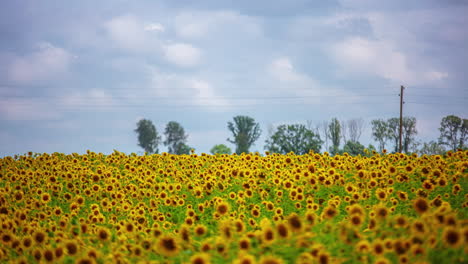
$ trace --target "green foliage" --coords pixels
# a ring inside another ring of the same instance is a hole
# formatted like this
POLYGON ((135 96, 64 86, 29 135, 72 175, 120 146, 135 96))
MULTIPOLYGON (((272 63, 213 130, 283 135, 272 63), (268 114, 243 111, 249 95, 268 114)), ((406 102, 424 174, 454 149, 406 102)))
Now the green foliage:
POLYGON ((348 141, 343 148, 343 152, 345 152, 349 154, 349 155, 356 156, 358 155, 365 156, 366 154, 364 150, 365 148, 365 146, 358 142, 350 141, 348 141))
POLYGON ((453 115, 445 116, 441 121, 439 130, 440 132, 439 143, 443 145, 447 145, 451 150, 455 151, 459 148, 462 149, 467 146, 468 134, 468 119, 463 119, 457 116, 453 115))
MULTIPOLYGON (((410 153, 410 147, 415 141, 415 137, 417 133, 416 126, 416 117, 403 117, 402 124, 402 152, 406 153, 410 153)), ((386 125, 387 130, 386 139, 391 140, 394 144, 394 152, 399 152, 400 123, 400 119, 395 117, 387 120, 386 125)), ((383 133, 385 130, 385 125, 380 122, 384 122, 381 120, 376 122, 376 131, 379 137, 384 135, 383 133), (377 131, 379 129, 382 131, 377 131)), ((372 124, 374 124, 375 119, 372 124)), ((373 135, 375 140, 374 133, 373 135)))
POLYGON ((382 152, 388 139, 389 139, 389 129, 388 124, 385 120, 379 119, 375 120, 371 120, 372 127, 372 135, 373 139, 377 141, 379 144, 379 152, 382 152))
POLYGON ((228 129, 233 133, 233 139, 226 139, 231 143, 236 144, 236 153, 239 154, 243 153, 248 153, 250 148, 256 140, 260 137, 261 131, 259 124, 255 122, 253 118, 246 116, 237 116, 233 118, 234 122, 228 122, 228 129))
POLYGON ((231 154, 232 152, 230 148, 223 144, 218 144, 214 146, 213 146, 210 151, 213 155, 218 154, 231 154))
POLYGON ((332 146, 330 148, 330 153, 333 155, 337 154, 339 152, 339 148, 341 135, 341 127, 340 123, 337 118, 333 118, 330 124, 329 125, 329 133, 328 137, 330 138, 332 142, 332 146))
POLYGON ((399 150, 399 126, 400 122, 399 118, 391 118, 387 120, 387 125, 388 131, 387 138, 393 142, 394 144, 394 148, 393 152, 398 152, 399 150))
POLYGON ((312 150, 317 153, 320 151, 323 142, 318 135, 314 134, 310 129, 307 129, 305 125, 299 124, 294 124, 292 125, 282 125, 278 127, 276 131, 271 137, 272 138, 266 140, 266 144, 265 149, 273 153, 277 153, 286 154, 290 152, 300 155, 305 154, 312 150))
POLYGON ((187 146, 186 143, 188 135, 185 132, 183 127, 178 123, 174 121, 170 121, 167 125, 164 133, 166 137, 166 140, 164 141, 164 145, 168 146, 168 152, 172 154, 189 154, 191 148, 187 146))
POLYGON ((142 147, 146 152, 151 153, 158 153, 158 146, 161 140, 161 138, 152 122, 152 121, 146 119, 142 119, 137 123, 137 127, 134 131, 138 134, 138 146, 142 147))
POLYGON ((411 145, 415 140, 415 135, 417 134, 416 125, 416 118, 414 117, 403 117, 402 132, 402 146, 403 150, 405 153, 409 153, 409 148, 411 145))
POLYGON ((428 141, 430 142, 426 142, 422 143, 422 147, 418 150, 417 151, 418 154, 423 155, 443 155, 445 152, 445 150, 443 146, 437 142, 433 141, 428 141))

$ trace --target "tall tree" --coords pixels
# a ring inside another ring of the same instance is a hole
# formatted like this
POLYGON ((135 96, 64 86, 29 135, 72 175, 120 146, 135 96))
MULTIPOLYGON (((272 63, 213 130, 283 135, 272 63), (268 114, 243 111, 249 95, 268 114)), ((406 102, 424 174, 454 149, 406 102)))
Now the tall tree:
POLYGON ((329 147, 328 141, 329 139, 329 122, 327 121, 322 121, 320 124, 320 129, 322 136, 324 139, 325 147, 325 151, 328 151, 329 147))
POLYGON ((440 132, 439 143, 443 145, 447 145, 451 150, 455 151, 459 148, 463 149, 466 144, 468 129, 468 119, 463 119, 457 116, 453 115, 445 116, 441 121, 439 130, 440 132))
POLYGON ((376 119, 378 120, 373 120, 371 121, 372 127, 372 135, 375 141, 376 140, 379 144, 379 152, 382 152, 385 147, 386 141, 388 140, 389 136, 388 126, 387 122, 381 119, 376 119))
POLYGON ((185 132, 184 128, 177 122, 173 121, 170 121, 166 126, 165 131, 164 133, 166 138, 164 142, 164 145, 168 146, 168 152, 172 154, 186 154, 190 151, 190 147, 187 146, 186 143, 188 136, 185 132))
POLYGON ((402 144, 403 150, 405 153, 409 153, 411 144, 415 141, 415 136, 417 135, 416 124, 416 118, 414 117, 403 117, 403 122, 402 127, 403 131, 402 132, 402 144))
POLYGON ((339 152, 339 148, 341 135, 341 128, 340 123, 337 118, 333 118, 330 124, 329 125, 329 135, 328 135, 332 142, 332 146, 330 148, 330 153, 333 155, 337 154, 339 152))
POLYGON ((348 124, 350 120, 348 122, 342 121, 340 122, 341 130, 341 135, 343 140, 343 144, 346 144, 348 140, 347 136, 348 132, 350 132, 348 128, 348 124))
POLYGON ((236 144, 236 153, 239 154, 244 153, 242 152, 248 153, 249 149, 260 136, 261 130, 259 124, 255 122, 253 118, 246 116, 235 116, 233 119, 234 122, 228 121, 228 129, 233 133, 233 139, 226 139, 231 143, 236 144))
POLYGON ((365 123, 363 119, 361 118, 356 118, 358 119, 354 119, 348 120, 347 127, 349 134, 349 139, 354 142, 358 142, 360 137, 361 136, 365 126, 365 123))
POLYGON ((137 122, 137 127, 134 131, 138 134, 138 146, 142 147, 147 153, 158 153, 158 146, 161 140, 161 137, 159 136, 155 126, 153 124, 151 120, 146 119, 142 119, 137 122))
POLYGON ((279 126, 274 134, 270 138, 266 140, 266 144, 265 149, 273 153, 277 153, 286 154, 290 152, 294 152, 295 154, 302 155, 307 153, 311 150, 317 153, 320 152, 321 146, 323 142, 320 138, 318 134, 314 134, 312 130, 308 129, 305 125, 299 124, 295 124, 291 125, 283 125, 279 126))
POLYGON ((218 144, 214 146, 213 146, 210 151, 213 155, 218 154, 231 154, 232 152, 230 148, 223 144, 218 144))
POLYGON ((399 151, 399 127, 400 123, 399 118, 391 118, 387 120, 387 125, 388 131, 387 138, 393 142, 394 144, 394 151, 395 153, 399 151))

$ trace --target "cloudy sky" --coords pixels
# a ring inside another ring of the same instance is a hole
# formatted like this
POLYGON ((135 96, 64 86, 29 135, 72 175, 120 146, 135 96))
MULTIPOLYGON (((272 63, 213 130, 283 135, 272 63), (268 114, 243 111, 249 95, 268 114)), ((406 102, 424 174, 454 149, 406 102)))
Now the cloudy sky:
POLYGON ((309 123, 315 125, 335 117, 341 120, 363 118, 367 125, 360 141, 364 144, 375 143, 370 136, 372 119, 399 117, 399 85, 406 86, 404 115, 417 117, 418 138, 423 141, 436 140, 441 118, 450 114, 468 118, 468 33, 468 2, 455 0, 384 1, 364 0, 311 1, 303 0, 242 0, 158 1, 100 0, 65 1, 5 0, 0 11, 0 156, 38 152, 84 153, 87 149, 108 154, 115 149, 127 153, 143 151, 137 146, 136 123, 141 118, 151 119, 161 134, 167 122, 178 121, 189 135, 188 144, 196 149, 197 153, 208 152, 213 145, 223 143, 235 149, 226 139, 231 136, 226 124, 236 115, 249 115, 260 123, 263 133, 251 150, 263 152, 269 128, 280 124, 309 123))

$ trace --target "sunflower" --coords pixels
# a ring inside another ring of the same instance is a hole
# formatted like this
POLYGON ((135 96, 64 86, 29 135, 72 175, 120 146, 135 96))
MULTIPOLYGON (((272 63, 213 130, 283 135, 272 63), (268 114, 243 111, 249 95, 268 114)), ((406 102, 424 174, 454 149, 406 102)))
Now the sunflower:
POLYGON ((332 206, 327 206, 323 211, 321 215, 321 218, 324 219, 329 220, 336 216, 338 213, 336 209, 332 206))
POLYGON ((158 240, 155 246, 156 246, 156 251, 161 255, 169 257, 174 256, 178 254, 180 249, 179 245, 174 237, 167 235, 161 235, 158 240))
POLYGON ((35 231, 33 235, 34 242, 38 245, 40 245, 44 243, 47 238, 47 237, 46 233, 40 230, 36 231, 35 231))
POLYGON ((35 248, 32 252, 32 255, 37 262, 39 262, 40 261, 42 257, 42 253, 40 249, 39 248, 35 248))
POLYGON ((368 240, 360 240, 355 246, 356 251, 360 253, 368 253, 370 251, 371 247, 371 246, 368 240))
POLYGON ((33 244, 33 239, 29 236, 24 236, 21 241, 21 245, 26 249, 29 249, 33 244))
POLYGON ((81 257, 76 260, 75 261, 76 264, 92 264, 96 263, 94 259, 89 257, 81 257))
POLYGON ((375 205, 374 212, 375 210, 375 215, 377 219, 382 220, 386 219, 389 214, 389 209, 385 206, 381 204, 376 206, 375 205))
POLYGON ((378 200, 383 201, 385 201, 387 197, 387 193, 384 189, 378 188, 375 193, 376 196, 378 200))
POLYGON ((104 228, 99 228, 97 232, 97 236, 100 241, 105 242, 109 240, 110 238, 110 233, 108 229, 104 228))
POLYGON ((400 256, 405 254, 409 249, 410 245, 411 244, 405 241, 401 238, 398 239, 396 239, 393 243, 393 249, 396 254, 400 256))
POLYGON ((73 256, 77 254, 79 249, 77 243, 73 241, 70 241, 66 242, 64 246, 65 246, 67 254, 70 254, 68 255, 73 256))
POLYGON ((380 257, 376 259, 374 263, 375 264, 391 264, 391 262, 387 259, 383 257, 380 257))
POLYGON ((46 262, 50 263, 54 261, 54 252, 50 249, 45 249, 43 252, 43 256, 46 261, 46 262))
POLYGON ((284 264, 284 260, 278 257, 274 256, 269 256, 265 255, 261 257, 259 261, 259 264, 284 264))
POLYGON ((364 210, 360 204, 354 204, 350 206, 347 211, 348 211, 348 214, 351 215, 357 214, 358 215, 364 216, 364 210))
POLYGON ((9 245, 12 241, 13 239, 13 235, 9 233, 2 233, 0 239, 1 243, 5 245, 9 245))
POLYGON ((331 262, 330 259, 330 255, 326 252, 321 251, 318 255, 317 257, 318 261, 319 264, 327 264, 331 262))
POLYGON ((59 260, 64 256, 64 250, 62 246, 57 246, 54 250, 55 257, 58 261, 59 260))
POLYGON ((349 223, 352 227, 356 228, 360 228, 364 220, 362 215, 358 214, 353 214, 349 219, 349 223))
POLYGON ((234 264, 255 264, 257 263, 255 257, 251 255, 247 254, 241 254, 238 258, 233 261, 234 264))
POLYGON ((296 232, 301 232, 303 227, 303 224, 300 218, 296 213, 293 213, 288 216, 287 220, 291 231, 296 232))
POLYGON ((267 226, 262 229, 261 240, 263 246, 267 246, 273 243, 276 239, 276 235, 273 228, 271 226, 267 226))
POLYGON ((382 256, 385 252, 385 248, 384 243, 380 240, 376 240, 372 243, 371 247, 371 251, 374 256, 382 256))
POLYGON ((460 246, 463 242, 463 238, 461 233, 460 230, 457 229, 453 227, 446 227, 443 232, 442 237, 444 244, 452 248, 456 248, 460 246))
POLYGON ((278 233, 279 237, 284 238, 284 239, 288 238, 290 234, 290 230, 288 225, 282 222, 281 222, 276 225, 276 232, 278 233))
POLYGON ((396 227, 399 228, 406 228, 408 225, 408 221, 406 217, 407 216, 401 215, 397 215, 399 216, 394 217, 394 222, 396 227))
POLYGON ((234 224, 235 229, 234 229, 237 233, 241 233, 244 232, 245 228, 245 226, 244 222, 240 219, 236 219, 233 224, 234 224))
POLYGON ((223 201, 219 203, 216 208, 216 212, 220 215, 222 216, 227 214, 229 211, 230 207, 228 203, 223 201))
POLYGON ((233 234, 232 231, 231 222, 229 221, 224 221, 220 223, 218 227, 219 227, 219 231, 221 235, 223 238, 228 240, 232 238, 233 234))
POLYGON ((249 250, 251 246, 250 239, 247 237, 242 237, 238 242, 239 249, 242 250, 248 251, 249 250))
POLYGON ((434 187, 433 183, 429 180, 425 180, 422 184, 423 189, 428 190, 426 191, 430 191, 434 189, 434 187))
POLYGON ((413 201, 413 207, 416 212, 421 215, 422 214, 423 214, 429 210, 430 206, 428 202, 425 198, 419 197, 413 201))
POLYGON ((427 253, 426 252, 425 248, 418 244, 414 245, 412 245, 410 249, 412 255, 416 257, 417 256, 423 256, 427 253))
POLYGON ((398 193, 397 191, 398 198, 403 201, 406 201, 408 198, 408 194, 405 192, 399 191, 398 193))
POLYGON ((205 253, 198 253, 194 255, 190 258, 190 263, 193 264, 209 264, 211 263, 210 259, 210 255, 205 253))

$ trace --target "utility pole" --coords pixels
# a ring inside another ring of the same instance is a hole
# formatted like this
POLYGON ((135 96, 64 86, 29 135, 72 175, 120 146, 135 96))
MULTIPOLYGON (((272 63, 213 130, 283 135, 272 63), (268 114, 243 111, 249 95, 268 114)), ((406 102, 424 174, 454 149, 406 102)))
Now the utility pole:
POLYGON ((400 99, 400 119, 399 136, 399 151, 401 154, 402 150, 402 135, 403 117, 403 113, 402 115, 403 109, 403 94, 404 86, 401 86, 400 99))

